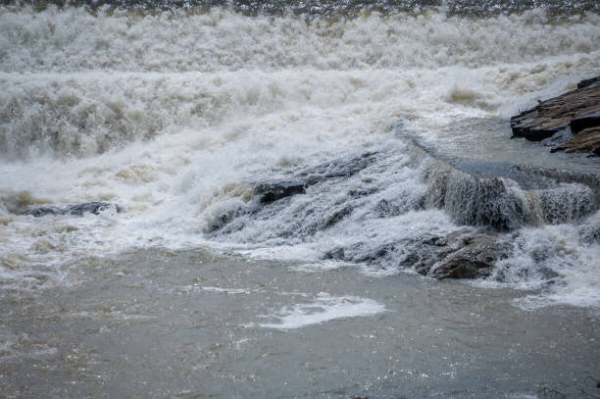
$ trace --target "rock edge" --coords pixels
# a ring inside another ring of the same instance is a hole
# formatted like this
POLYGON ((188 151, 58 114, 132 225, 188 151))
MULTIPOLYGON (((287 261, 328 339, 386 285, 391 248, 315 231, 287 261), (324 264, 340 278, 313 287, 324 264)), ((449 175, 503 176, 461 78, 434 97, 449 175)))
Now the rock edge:
POLYGON ((576 89, 540 103, 532 109, 527 110, 511 118, 511 126, 513 133, 513 137, 523 137, 531 141, 542 141, 551 147, 551 152, 562 151, 587 153, 591 156, 600 156, 600 76, 584 80, 579 83, 576 89))

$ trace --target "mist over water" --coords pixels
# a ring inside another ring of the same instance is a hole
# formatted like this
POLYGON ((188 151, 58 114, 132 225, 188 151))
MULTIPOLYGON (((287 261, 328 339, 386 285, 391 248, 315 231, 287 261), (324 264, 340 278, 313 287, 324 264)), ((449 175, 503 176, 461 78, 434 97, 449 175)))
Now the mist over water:
MULTIPOLYGON (((426 302, 406 312, 416 326, 435 321, 436 329, 464 332, 472 313, 486 313, 466 297, 483 295, 481 307, 495 310, 485 331, 495 337, 492 352, 505 353, 496 322, 535 313, 535 330, 577 307, 571 322, 584 330, 575 348, 583 359, 600 310, 600 164, 596 158, 552 153, 539 144, 510 139, 509 117, 543 100, 576 87, 577 82, 600 72, 600 7, 596 1, 542 1, 484 2, 465 1, 223 2, 4 2, 0 10, 0 296, 7 299, 16 316, 30 309, 66 320, 112 319, 121 326, 161 319, 157 334, 187 340, 187 333, 170 331, 169 322, 197 325, 192 319, 172 319, 168 306, 190 307, 190 298, 202 298, 216 307, 237 305, 226 349, 210 349, 230 359, 213 365, 226 369, 236 357, 245 371, 246 356, 261 356, 243 348, 240 360, 236 351, 253 341, 273 350, 262 335, 306 331, 352 320, 349 337, 364 319, 391 329, 401 318, 407 291, 426 302), (456 236, 469 240, 493 236, 505 254, 494 261, 492 269, 470 282, 447 285, 434 279, 439 262, 424 276, 415 276, 423 262, 441 255, 438 243, 456 236), (428 295, 441 299, 449 291, 465 306, 454 321, 443 317, 446 311, 425 301, 428 295), (130 288, 149 301, 141 306, 126 298, 102 314, 93 308, 129 294, 130 288), (80 216, 63 211, 75 205, 98 201, 114 204, 80 216), (61 314, 53 293, 64 293, 69 308, 61 314), (46 296, 48 306, 37 308, 25 299, 46 296), (77 302, 84 288, 90 286, 91 302, 77 302), (53 209, 55 213, 35 218, 39 208, 53 209), (160 306, 148 299, 157 288, 160 306), (105 294, 95 283, 111 286, 105 294), (242 305, 245 297, 256 307, 242 305)), ((38 345, 3 324, 0 336, 7 336, 9 359, 56 355, 52 339, 38 345)), ((421 387, 425 372, 405 366, 388 369, 421 387)), ((412 387, 404 393, 420 396, 449 393, 437 379, 428 392, 412 387)), ((458 366, 449 348, 448 362, 434 373, 473 372, 458 366)), ((492 389, 518 394, 539 381, 532 377, 511 391, 501 384, 492 389)), ((468 380, 468 395, 494 395, 468 380)), ((326 397, 368 391, 365 387, 320 395, 326 397)), ((391 331, 382 342, 387 351, 395 349, 391 331)), ((559 330, 547 341, 567 345, 559 330)), ((480 351, 463 346, 461 352, 478 359, 480 351)), ((510 356, 499 355, 506 370, 514 365, 510 356)), ((220 324, 217 313, 206 312, 214 327, 220 324)), ((90 351, 84 367, 98 367, 90 351)), ((219 387, 222 376, 203 375, 219 387)), ((115 394, 132 393, 126 385, 115 388, 115 394)), ((378 391, 381 397, 396 392, 385 387, 378 391)), ((448 334, 460 343, 466 336, 448 334)), ((171 377, 185 386, 186 377, 171 377)), ((542 367, 537 357, 526 359, 542 367)))

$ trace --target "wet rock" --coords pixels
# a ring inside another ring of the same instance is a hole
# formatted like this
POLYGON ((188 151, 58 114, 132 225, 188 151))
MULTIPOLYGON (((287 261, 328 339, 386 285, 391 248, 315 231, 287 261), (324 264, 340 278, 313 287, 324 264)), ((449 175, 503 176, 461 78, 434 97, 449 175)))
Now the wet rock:
POLYGON ((376 162, 379 152, 370 151, 338 158, 312 167, 305 168, 284 179, 253 183, 252 196, 249 200, 216 212, 209 220, 205 228, 206 232, 213 235, 233 233, 244 228, 248 221, 264 221, 276 218, 283 213, 289 213, 287 223, 283 223, 277 228, 279 237, 283 238, 311 236, 320 230, 329 228, 350 216, 356 207, 364 205, 366 198, 379 191, 379 187, 354 187, 332 201, 327 209, 323 209, 321 202, 329 200, 327 195, 320 198, 313 204, 301 201, 294 202, 292 198, 306 193, 312 186, 340 184, 376 162))
POLYGON ((600 122, 598 126, 585 129, 580 132, 576 137, 552 150, 552 152, 558 151, 573 152, 588 152, 596 156, 600 156, 600 122))
POLYGON ((306 190, 305 182, 291 181, 279 181, 281 182, 261 183, 256 185, 254 189, 254 194, 257 195, 261 204, 269 204, 281 199, 298 194, 304 194, 306 190))
POLYGON ((269 204, 284 198, 299 194, 304 194, 307 188, 327 180, 348 178, 371 165, 375 159, 376 152, 366 152, 357 156, 346 157, 323 163, 313 167, 307 168, 295 174, 291 179, 285 180, 257 183, 254 188, 254 194, 259 198, 259 202, 263 204, 269 204))
POLYGON ((582 89, 583 88, 599 82, 600 82, 600 76, 599 76, 588 79, 585 79, 580 82, 579 82, 577 87, 578 89, 582 89))
POLYGON ((511 255, 512 245, 501 236, 491 233, 473 231, 468 229, 463 229, 444 236, 428 236, 397 242, 388 242, 371 248, 365 243, 357 243, 347 247, 341 247, 335 248, 325 254, 324 258, 341 260, 360 263, 377 264, 384 268, 392 267, 403 268, 411 268, 420 274, 425 275, 438 279, 471 279, 489 276, 496 262, 511 255))
POLYGON ((66 215, 81 216, 87 213, 98 215, 102 211, 112 208, 115 208, 117 212, 121 212, 121 208, 117 205, 104 202, 88 202, 90 203, 85 203, 61 207, 59 206, 40 206, 28 209, 23 214, 39 217, 50 215, 66 215))
POLYGON ((521 113, 511 119, 511 125, 514 137, 524 137, 532 141, 538 141, 547 140, 547 144, 553 146, 555 151, 588 152, 592 155, 600 155, 600 76, 580 82, 577 89, 543 102, 534 108, 521 113))
POLYGON ((296 175, 297 179, 305 181, 306 185, 313 185, 322 181, 337 178, 348 178, 352 176, 371 165, 374 161, 378 152, 369 151, 361 154, 337 159, 329 162, 326 162, 314 167, 308 168, 300 172, 296 175))
POLYGON ((438 279, 444 279, 448 278, 457 279, 470 279, 489 276, 495 262, 501 259, 507 258, 511 250, 511 245, 499 239, 495 236, 487 234, 475 234, 460 238, 459 245, 454 244, 457 250, 445 256, 434 265, 430 271, 429 275, 438 279))
POLYGON ((578 134, 582 131, 589 128, 600 127, 600 112, 592 112, 590 113, 584 114, 572 119, 570 123, 571 131, 574 134, 578 134))

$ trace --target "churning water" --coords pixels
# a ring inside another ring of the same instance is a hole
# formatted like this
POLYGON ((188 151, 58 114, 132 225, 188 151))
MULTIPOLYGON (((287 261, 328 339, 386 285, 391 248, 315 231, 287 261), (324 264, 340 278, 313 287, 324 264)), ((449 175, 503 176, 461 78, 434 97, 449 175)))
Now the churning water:
POLYGON ((600 161, 576 155, 551 154, 541 145, 510 139, 509 117, 600 72, 600 10, 597 2, 473 2, 465 1, 343 2, 97 2, 66 6, 6 3, 0 10, 0 285, 3 308, 0 354, 0 389, 12 396, 75 396, 234 397, 457 396, 488 397, 587 393, 598 372, 598 313, 600 302, 600 161), (490 266, 468 283, 440 282, 442 261, 456 255, 458 243, 482 243, 491 252, 490 266), (96 201, 107 203, 86 213, 75 205, 96 201))

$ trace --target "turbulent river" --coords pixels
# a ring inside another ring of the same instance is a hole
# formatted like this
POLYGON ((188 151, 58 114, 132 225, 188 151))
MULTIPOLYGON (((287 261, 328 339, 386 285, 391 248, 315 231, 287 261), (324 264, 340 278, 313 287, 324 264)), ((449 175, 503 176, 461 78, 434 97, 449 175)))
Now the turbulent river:
POLYGON ((0 13, 0 397, 293 398, 503 397, 512 398, 599 397, 600 367, 600 160, 575 154, 551 154, 543 144, 511 139, 509 118, 600 73, 600 7, 596 1, 521 1, 299 1, 155 2, 3 2, 0 13))

